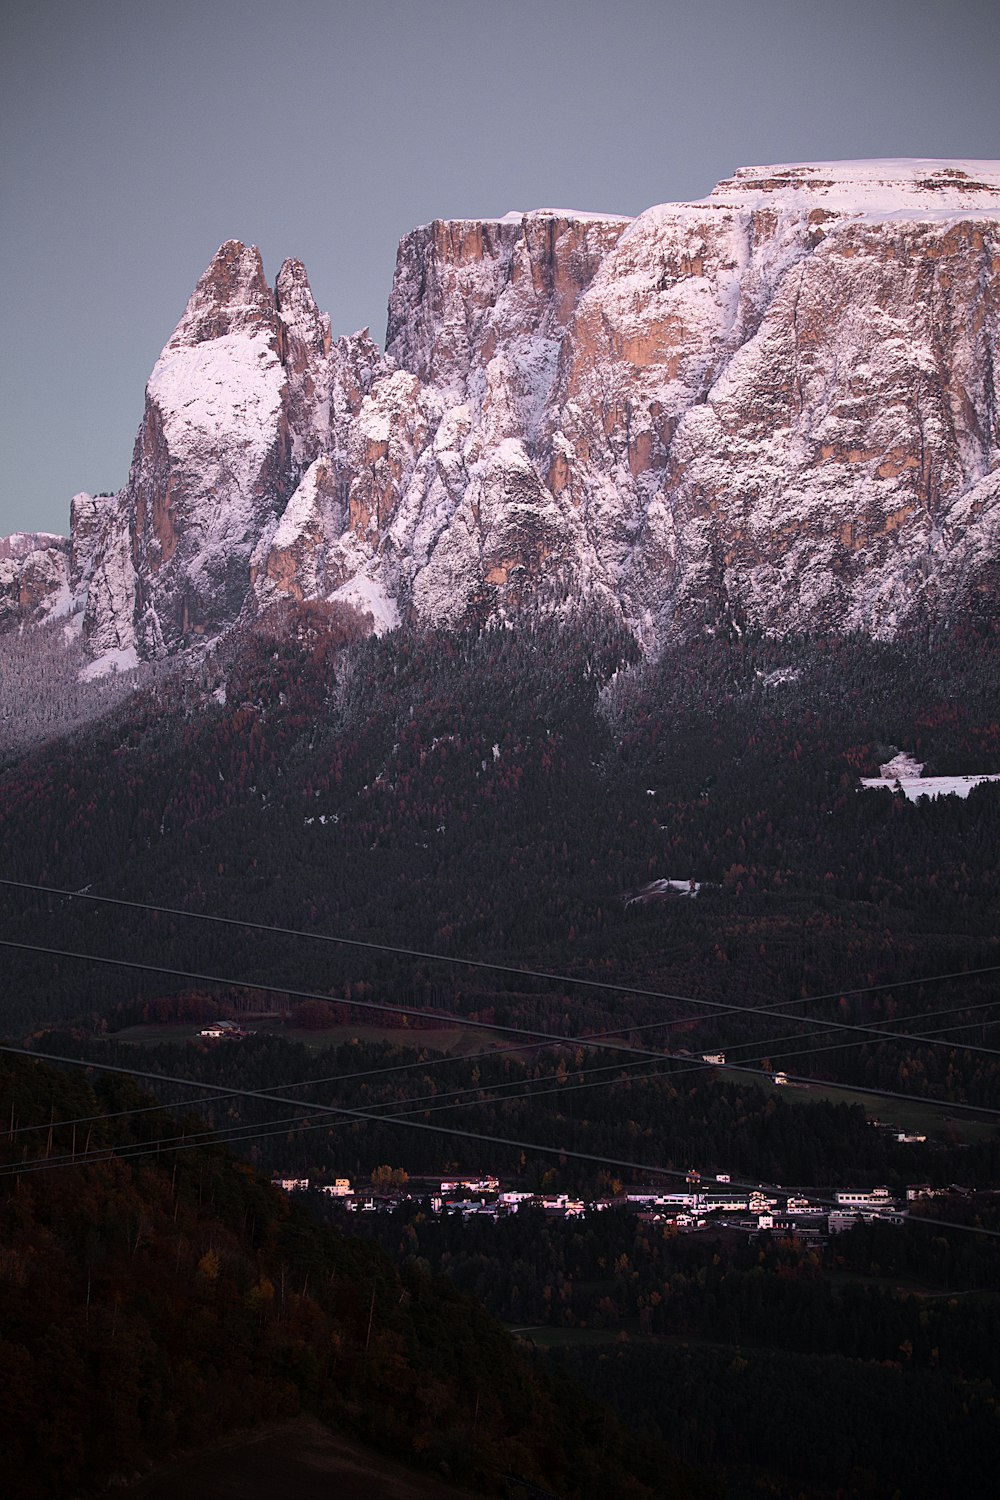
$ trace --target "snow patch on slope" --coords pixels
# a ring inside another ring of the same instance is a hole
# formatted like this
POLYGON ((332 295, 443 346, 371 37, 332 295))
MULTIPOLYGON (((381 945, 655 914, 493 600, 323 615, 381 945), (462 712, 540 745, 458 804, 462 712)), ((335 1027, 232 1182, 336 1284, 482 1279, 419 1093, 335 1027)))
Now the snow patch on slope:
POLYGON ((330 602, 344 602, 356 608, 371 619, 375 635, 384 635, 400 626, 400 614, 396 601, 390 597, 383 585, 366 574, 360 573, 330 595, 330 602))
POLYGON ((92 682, 107 676, 126 672, 139 667, 139 660, 135 647, 130 647, 106 651, 82 668, 78 679, 82 682, 92 682))
POLYGON ((1000 773, 992 774, 931 777, 899 777, 895 780, 887 780, 883 777, 861 779, 861 786, 866 789, 879 789, 902 792, 908 800, 915 803, 922 797, 934 798, 952 794, 966 799, 974 787, 985 783, 1000 782, 1000 773))

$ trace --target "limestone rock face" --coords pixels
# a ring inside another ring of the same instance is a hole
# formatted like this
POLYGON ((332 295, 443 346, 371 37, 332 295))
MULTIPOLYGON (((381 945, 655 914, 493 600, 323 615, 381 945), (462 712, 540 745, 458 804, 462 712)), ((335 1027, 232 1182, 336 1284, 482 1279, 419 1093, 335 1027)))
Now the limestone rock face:
POLYGON ((412 231, 399 246, 384 357, 365 333, 334 341, 299 262, 287 260, 270 290, 256 250, 230 241, 207 269, 152 374, 128 484, 117 497, 75 497, 68 580, 92 650, 162 655, 206 639, 277 599, 346 599, 368 612, 375 627, 513 618, 529 604, 560 610, 594 598, 617 610, 647 647, 721 610, 770 629, 859 629, 882 635, 972 601, 994 610, 1000 603, 1000 415, 996 372, 1000 325, 1000 163, 884 161, 743 168, 700 203, 660 205, 634 220, 557 210, 434 224, 412 231))
POLYGON ((515 615, 531 599, 554 603, 608 589, 587 530, 553 468, 553 429, 563 364, 569 353, 575 314, 581 298, 630 224, 626 218, 541 211, 484 223, 434 224, 407 237, 401 244, 389 313, 388 354, 420 379, 422 404, 434 435, 415 458, 388 530, 386 552, 397 565, 393 585, 404 607, 417 619, 453 624, 467 618, 515 615))
POLYGON ((1000 545, 1000 445, 995 367, 1000 329, 1000 164, 896 161, 744 169, 700 204, 654 207, 633 222, 536 214, 488 225, 434 225, 403 240, 390 310, 389 352, 441 397, 445 413, 387 534, 403 543, 408 562, 398 591, 420 618, 451 619, 473 612, 512 614, 527 597, 599 595, 612 599, 647 645, 721 607, 768 628, 855 628, 888 635, 919 614, 937 615, 976 595, 995 602, 1000 545))
POLYGON ((286 507, 266 521, 251 556, 250 577, 252 602, 262 606, 284 596, 300 601, 329 599, 339 587, 350 580, 366 560, 366 554, 352 555, 350 441, 367 396, 386 371, 380 352, 365 331, 335 342, 314 343, 303 367, 300 390, 307 384, 311 392, 322 391, 321 400, 301 400, 302 418, 292 427, 298 443, 296 471, 309 460, 286 507))
MULTIPOLYGON (((655 499, 644 511, 649 533, 632 572, 635 610, 645 607, 659 625, 703 608, 706 592, 724 598, 755 622, 777 630, 793 627, 856 628, 887 635, 918 613, 939 614, 987 583, 999 542, 1000 456, 993 365, 1000 335, 1000 203, 994 190, 992 217, 972 209, 953 214, 954 176, 869 186, 838 180, 836 169, 815 169, 819 180, 791 190, 779 172, 774 187, 723 185, 709 214, 687 215, 687 234, 713 248, 725 246, 738 273, 702 270, 718 308, 729 297, 730 319, 715 315, 700 390, 685 400, 666 444, 653 429, 639 464, 651 453, 655 499), (809 207, 814 192, 827 207, 809 207)), ((621 395, 644 388, 651 361, 618 358, 616 374, 621 395)), ((634 417, 613 429, 635 470, 634 417)), ((654 312, 649 295, 628 330, 636 339, 654 312)), ((615 323, 611 318, 602 357, 614 359, 615 323)), ((972 179, 965 192, 977 203, 990 195, 972 179)), ((658 328, 652 345, 663 351, 670 339, 658 328)), ((688 356, 694 341, 686 330, 682 348, 688 356)), ((668 214, 675 235, 680 215, 668 214)))

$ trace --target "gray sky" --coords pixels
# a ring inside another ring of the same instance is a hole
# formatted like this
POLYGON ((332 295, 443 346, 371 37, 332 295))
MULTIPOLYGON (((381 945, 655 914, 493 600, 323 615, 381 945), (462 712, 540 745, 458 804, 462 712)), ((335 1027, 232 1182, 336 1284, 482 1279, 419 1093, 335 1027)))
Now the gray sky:
POLYGON ((0 276, 5 343, 0 396, 3 465, 0 528, 67 530, 69 496, 78 489, 115 490, 125 481, 149 372, 202 270, 222 241, 233 236, 260 245, 271 281, 285 255, 301 257, 337 335, 367 325, 381 344, 396 245, 407 229, 437 217, 491 215, 543 205, 635 213, 654 203, 702 196, 739 165, 872 156, 1000 157, 1000 6, 993 0, 428 0, 4 0, 0 37, 0 276))

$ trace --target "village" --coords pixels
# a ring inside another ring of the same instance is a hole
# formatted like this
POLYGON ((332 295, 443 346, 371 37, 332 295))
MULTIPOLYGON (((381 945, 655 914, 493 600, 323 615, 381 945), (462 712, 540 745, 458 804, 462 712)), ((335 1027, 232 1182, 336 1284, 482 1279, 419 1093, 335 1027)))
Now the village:
POLYGON ((303 1177, 274 1176, 272 1185, 289 1194, 315 1193, 337 1200, 348 1213, 392 1213, 401 1202, 420 1202, 434 1215, 453 1214, 497 1220, 525 1209, 539 1210, 550 1218, 570 1219, 616 1209, 634 1212, 640 1221, 685 1233, 725 1229, 752 1235, 770 1232, 820 1239, 872 1221, 902 1226, 915 1202, 965 1191, 959 1188, 934 1188, 926 1183, 907 1185, 904 1196, 894 1196, 888 1187, 836 1190, 831 1198, 787 1193, 776 1187, 733 1184, 728 1173, 704 1180, 696 1169, 688 1172, 683 1189, 633 1185, 612 1196, 574 1197, 566 1193, 545 1193, 507 1186, 496 1176, 412 1179, 399 1169, 379 1168, 368 1185, 354 1186, 347 1177, 324 1182, 303 1177))

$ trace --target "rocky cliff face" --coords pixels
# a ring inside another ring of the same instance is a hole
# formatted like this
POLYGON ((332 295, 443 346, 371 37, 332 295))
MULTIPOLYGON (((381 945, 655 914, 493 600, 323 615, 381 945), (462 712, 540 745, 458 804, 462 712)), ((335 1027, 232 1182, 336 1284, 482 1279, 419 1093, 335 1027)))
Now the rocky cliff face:
POLYGON ((334 342, 299 262, 285 262, 271 292, 255 249, 227 243, 206 271, 152 375, 129 480, 119 497, 74 501, 71 581, 92 648, 157 656, 214 634, 241 615, 278 598, 352 600, 380 625, 513 617, 529 600, 560 607, 587 597, 609 601, 647 645, 723 606, 766 628, 856 628, 887 635, 917 615, 942 613, 973 597, 1000 603, 1000 427, 996 367, 1000 328, 1000 164, 903 161, 744 168, 701 203, 655 207, 635 220, 557 211, 427 225, 404 238, 398 253, 384 358, 364 333, 334 342))
POLYGON ((0 540, 0 632, 22 623, 33 624, 68 612, 70 601, 69 578, 69 544, 65 538, 51 534, 19 532, 0 540))

